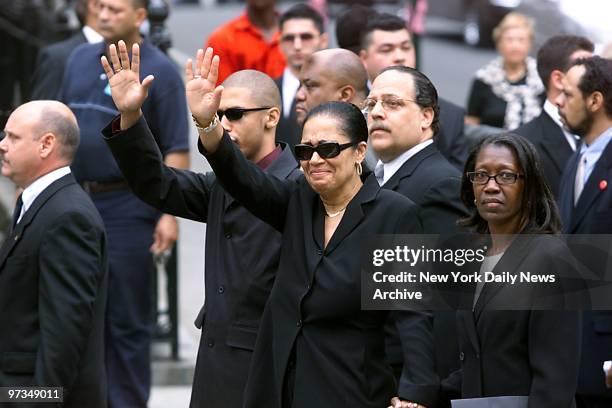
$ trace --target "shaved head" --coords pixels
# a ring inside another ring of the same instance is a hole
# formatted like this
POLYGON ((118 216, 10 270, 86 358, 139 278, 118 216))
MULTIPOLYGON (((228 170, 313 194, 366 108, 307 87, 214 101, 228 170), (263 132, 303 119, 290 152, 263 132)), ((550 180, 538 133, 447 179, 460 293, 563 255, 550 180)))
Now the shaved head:
POLYGON ((276 107, 281 108, 281 96, 277 85, 268 75, 256 70, 242 70, 234 73, 225 79, 222 85, 225 88, 242 88, 250 91, 250 96, 255 103, 260 106, 276 107))
POLYGON ((339 86, 351 85, 354 88, 357 96, 361 100, 365 99, 367 92, 367 73, 361 61, 356 54, 348 50, 339 48, 322 50, 313 53, 306 63, 316 65, 317 69, 328 78, 339 86))
POLYGON ((345 49, 336 48, 317 51, 308 58, 303 65, 299 75, 301 85, 296 95, 296 115, 298 123, 302 124, 308 112, 317 106, 327 102, 338 101, 349 102, 360 106, 367 94, 367 72, 357 55, 345 49))

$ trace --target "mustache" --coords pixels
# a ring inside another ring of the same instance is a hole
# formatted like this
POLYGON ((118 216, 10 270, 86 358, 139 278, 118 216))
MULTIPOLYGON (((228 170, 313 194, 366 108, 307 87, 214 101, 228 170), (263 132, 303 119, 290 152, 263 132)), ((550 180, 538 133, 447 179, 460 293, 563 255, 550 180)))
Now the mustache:
POLYGON ((383 123, 378 121, 374 121, 369 127, 369 129, 368 129, 370 134, 375 131, 377 130, 381 130, 389 132, 391 131, 389 127, 383 123))

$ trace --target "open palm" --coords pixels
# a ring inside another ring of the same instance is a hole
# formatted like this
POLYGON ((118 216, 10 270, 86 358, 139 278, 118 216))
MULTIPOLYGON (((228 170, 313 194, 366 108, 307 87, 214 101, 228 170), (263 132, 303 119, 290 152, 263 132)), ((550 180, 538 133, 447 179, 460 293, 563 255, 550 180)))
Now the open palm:
POLYGON ((111 95, 116 106, 120 112, 131 112, 138 111, 143 104, 148 94, 148 92, 154 78, 151 74, 140 83, 140 55, 139 46, 136 42, 132 48, 132 61, 130 61, 125 42, 119 41, 118 45, 119 53, 113 43, 109 46, 109 52, 112 63, 112 68, 104 55, 101 59, 101 63, 108 78, 111 91, 111 95))
POLYGON ((213 48, 208 48, 205 53, 202 49, 198 50, 196 57, 196 67, 194 72, 191 58, 187 62, 185 68, 186 77, 187 81, 186 86, 186 93, 188 105, 192 114, 200 124, 206 124, 210 123, 219 107, 223 87, 215 85, 218 77, 219 56, 213 56, 213 48))

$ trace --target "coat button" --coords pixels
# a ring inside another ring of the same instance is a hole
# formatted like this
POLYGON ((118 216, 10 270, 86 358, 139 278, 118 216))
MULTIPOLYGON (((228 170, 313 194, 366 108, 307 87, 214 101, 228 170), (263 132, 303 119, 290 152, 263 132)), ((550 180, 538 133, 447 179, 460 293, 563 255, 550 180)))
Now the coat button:
POLYGON ((223 287, 222 285, 218 287, 218 292, 219 294, 223 294, 225 290, 224 285, 223 287))
POLYGON ((310 286, 311 288, 310 284, 306 284, 305 288, 307 289, 305 290, 310 290, 310 286))
POLYGON ((214 347, 215 341, 214 343, 214 339, 209 339, 207 343, 207 346, 210 348, 214 347))
POLYGON ((302 325, 302 320, 298 320, 296 325, 297 327, 301 327, 302 325))
POLYGON ((460 361, 464 361, 465 357, 464 352, 460 352, 459 357, 460 361))
POLYGON ((232 234, 228 232, 228 233, 225 234, 225 238, 227 239, 231 239, 232 238, 232 234))
POLYGON ((323 251, 321 249, 317 249, 316 252, 317 255, 319 256, 323 255, 323 251))

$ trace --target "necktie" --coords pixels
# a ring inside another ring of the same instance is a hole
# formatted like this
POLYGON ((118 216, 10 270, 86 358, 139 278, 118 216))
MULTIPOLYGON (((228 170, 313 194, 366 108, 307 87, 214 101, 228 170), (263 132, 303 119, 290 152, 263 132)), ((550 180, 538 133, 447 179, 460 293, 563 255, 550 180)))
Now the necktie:
POLYGON ((380 186, 382 186, 384 182, 384 164, 380 161, 376 164, 375 168, 374 173, 377 180, 380 186))
POLYGON ((584 187, 584 177, 586 161, 586 158, 584 154, 582 154, 579 159, 578 167, 577 168, 574 189, 574 206, 577 203, 584 187))
POLYGON ((13 214, 12 225, 12 230, 14 230, 17 224, 22 211, 23 203, 22 197, 20 194, 17 200, 13 214))

